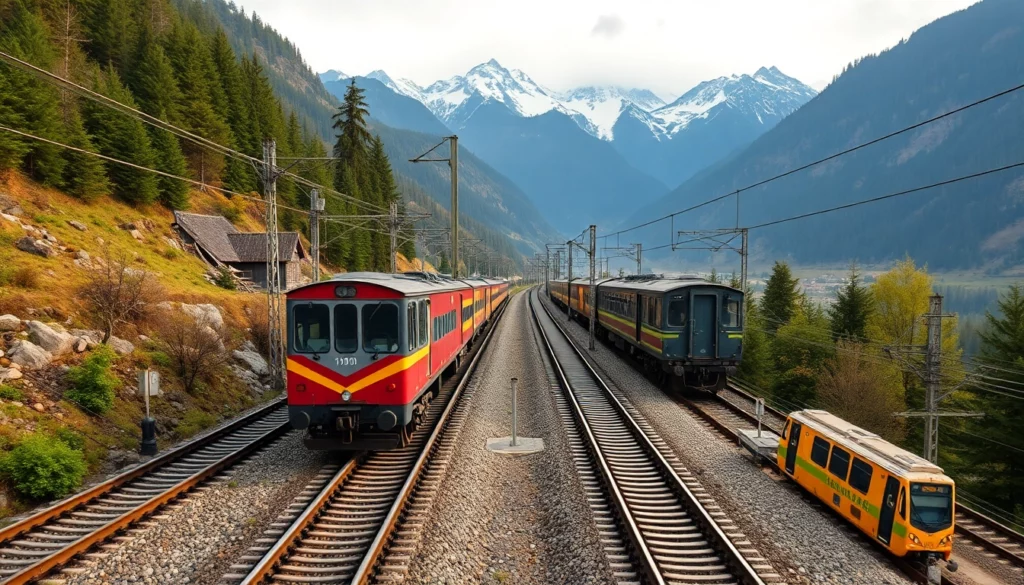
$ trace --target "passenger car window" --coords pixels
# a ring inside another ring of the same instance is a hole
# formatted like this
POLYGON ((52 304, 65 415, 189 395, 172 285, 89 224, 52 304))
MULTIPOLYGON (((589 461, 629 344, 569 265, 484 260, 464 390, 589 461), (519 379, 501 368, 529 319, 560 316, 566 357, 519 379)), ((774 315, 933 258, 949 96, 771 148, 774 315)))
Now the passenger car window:
POLYGON ((849 479, 850 486, 864 494, 869 491, 870 483, 872 476, 873 470, 872 466, 858 458, 854 457, 851 468, 849 479))
POLYGON ((418 347, 417 334, 418 330, 417 323, 417 311, 415 303, 409 303, 407 310, 407 341, 410 352, 418 347))
POLYGON ((396 353, 398 349, 399 326, 398 321, 398 307, 390 303, 373 303, 362 307, 363 335, 363 341, 364 351, 374 353, 396 353))
POLYGON ((674 299, 670 301, 668 311, 668 326, 673 327, 681 327, 685 325, 686 317, 686 302, 682 299, 674 299))
POLYGON ((813 441, 811 453, 811 460, 820 467, 825 468, 828 461, 829 450, 831 446, 829 442, 819 437, 815 437, 813 441))
POLYGON ((850 458, 849 453, 837 446, 833 446, 832 453, 829 462, 829 472, 836 476, 836 477, 845 481, 849 470, 850 458))
POLYGON ((722 309, 721 324, 722 327, 738 327, 740 324, 740 305, 739 301, 730 297, 727 297, 722 309))
POLYGON ((420 329, 418 336, 421 345, 425 345, 429 337, 429 333, 428 331, 429 327, 428 306, 426 301, 418 301, 419 311, 419 315, 418 322, 420 329))
POLYGON ((334 330, 335 348, 337 352, 344 353, 354 353, 358 348, 358 313, 357 308, 353 305, 345 303, 334 306, 334 330))
POLYGON ((330 311, 328 305, 307 303, 294 305, 293 314, 294 322, 293 339, 294 351, 302 353, 321 353, 329 351, 331 346, 330 335, 330 311))

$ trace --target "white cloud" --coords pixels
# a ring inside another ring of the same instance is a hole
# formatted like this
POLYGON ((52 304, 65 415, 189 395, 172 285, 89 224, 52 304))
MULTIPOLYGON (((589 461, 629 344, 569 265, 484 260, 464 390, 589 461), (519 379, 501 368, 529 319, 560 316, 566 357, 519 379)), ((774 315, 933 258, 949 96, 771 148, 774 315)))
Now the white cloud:
POLYGON ((973 4, 975 0, 815 0, 634 0, 626 5, 619 0, 592 0, 586 3, 545 0, 520 0, 516 2, 482 2, 471 0, 373 0, 236 0, 295 42, 314 71, 339 70, 359 75, 378 69, 425 84, 460 73, 493 57, 507 67, 523 69, 540 84, 560 90, 587 84, 615 84, 648 88, 660 94, 681 93, 702 80, 772 65, 810 84, 831 79, 844 65, 867 53, 876 53, 909 36, 916 29, 941 16, 973 4), (610 43, 601 19, 613 15, 629 23, 628 31, 618 27, 619 42, 610 43))
POLYGON ((625 30, 625 22, 620 16, 612 14, 610 15, 600 15, 590 34, 595 35, 604 36, 610 39, 620 35, 625 30))

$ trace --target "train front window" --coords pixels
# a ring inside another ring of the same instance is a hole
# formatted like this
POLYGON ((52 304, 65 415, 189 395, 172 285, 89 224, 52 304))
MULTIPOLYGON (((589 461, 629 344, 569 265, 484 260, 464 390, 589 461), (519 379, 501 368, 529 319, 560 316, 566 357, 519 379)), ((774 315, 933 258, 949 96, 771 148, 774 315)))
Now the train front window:
POLYGON ((931 533, 949 528, 952 524, 953 515, 952 486, 947 484, 932 484, 912 483, 910 489, 910 516, 911 524, 916 528, 931 533))
POLYGON ((356 306, 346 303, 338 304, 334 307, 334 332, 335 350, 340 353, 354 353, 358 348, 358 312, 356 306))
POLYGON ((730 297, 727 297, 722 307, 721 326, 729 328, 740 327, 740 305, 739 301, 730 297))
POLYGON ((668 313, 668 326, 673 327, 681 327, 685 326, 686 316, 686 300, 680 297, 675 297, 669 302, 668 313))
POLYGON ((293 336, 293 350, 300 353, 321 353, 329 351, 331 346, 330 333, 330 308, 325 304, 304 303, 295 305, 293 309, 293 319, 294 323, 293 336))
POLYGON ((362 307, 363 335, 363 348, 366 352, 375 354, 386 353, 394 353, 398 351, 399 338, 398 307, 390 303, 373 303, 362 307))

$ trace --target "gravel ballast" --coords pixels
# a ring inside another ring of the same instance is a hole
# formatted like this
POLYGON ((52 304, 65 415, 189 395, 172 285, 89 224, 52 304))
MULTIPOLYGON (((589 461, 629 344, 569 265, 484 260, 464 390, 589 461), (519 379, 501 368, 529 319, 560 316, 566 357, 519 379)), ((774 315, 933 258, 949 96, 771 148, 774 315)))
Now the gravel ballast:
POLYGON ((120 583, 157 584, 216 583, 238 555, 252 544, 327 460, 324 454, 307 450, 302 444, 301 433, 292 431, 210 482, 189 493, 181 500, 167 506, 122 537, 110 542, 81 562, 72 565, 60 577, 69 585, 94 585, 120 583))
POLYGON ((513 296, 500 325, 470 384, 475 385, 470 410, 452 460, 431 511, 422 540, 412 562, 406 583, 537 583, 610 583, 610 573, 570 455, 570 451, 553 403, 539 348, 535 342, 525 293, 513 296), (485 449, 486 439, 510 435, 511 401, 509 378, 519 377, 518 419, 520 436, 544 438, 545 451, 533 455, 515 456, 492 453, 485 449))
MULTIPOLYGON (((771 477, 754 465, 742 452, 652 384, 618 354, 599 342, 596 349, 588 352, 592 362, 610 383, 614 383, 647 420, 714 497, 723 510, 746 534, 777 569, 787 571, 786 577, 790 583, 831 583, 849 585, 907 584, 911 583, 887 558, 864 542, 856 531, 812 506, 787 484, 771 477)), ((568 328, 576 343, 586 347, 588 332, 574 321, 568 328)), ((558 310, 549 300, 544 300, 551 309, 558 310)))

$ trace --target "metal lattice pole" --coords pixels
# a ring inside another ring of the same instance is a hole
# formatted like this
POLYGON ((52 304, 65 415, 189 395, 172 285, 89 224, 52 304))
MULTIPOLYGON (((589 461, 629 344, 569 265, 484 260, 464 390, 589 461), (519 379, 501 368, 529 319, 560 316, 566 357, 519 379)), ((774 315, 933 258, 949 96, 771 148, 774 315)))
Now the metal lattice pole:
POLYGON ((398 206, 397 202, 390 203, 389 216, 390 248, 390 269, 391 273, 397 273, 397 262, 396 258, 397 250, 397 239, 399 226, 398 215, 398 206))
POLYGON ((589 350, 595 350, 595 323, 597 319, 596 292, 596 276, 595 272, 596 250, 596 225, 590 225, 589 231, 590 239, 589 259, 590 261, 590 280, 589 301, 590 305, 589 326, 589 350))
POLYGON ((925 419, 924 442, 924 458, 934 463, 937 463, 938 443, 938 397, 940 390, 940 369, 942 329, 942 295, 931 295, 930 300, 930 310, 927 319, 926 375, 925 419))
POLYGON ((571 320, 572 314, 572 276, 573 248, 574 242, 570 240, 566 242, 568 249, 567 276, 567 288, 568 296, 567 311, 568 319, 571 320))
POLYGON ((266 277, 266 289, 268 302, 269 352, 268 361, 272 386, 279 389, 284 387, 284 346, 281 329, 281 299, 282 285, 280 280, 279 245, 276 188, 277 173, 276 164, 276 140, 265 140, 263 145, 264 163, 264 186, 266 217, 267 258, 266 277))
POLYGON ((320 279, 320 214, 324 209, 324 204, 325 200, 319 197, 319 193, 317 189, 312 189, 310 196, 310 242, 313 282, 318 282, 320 279))

